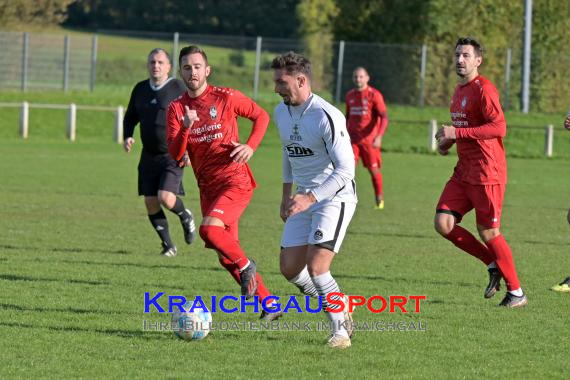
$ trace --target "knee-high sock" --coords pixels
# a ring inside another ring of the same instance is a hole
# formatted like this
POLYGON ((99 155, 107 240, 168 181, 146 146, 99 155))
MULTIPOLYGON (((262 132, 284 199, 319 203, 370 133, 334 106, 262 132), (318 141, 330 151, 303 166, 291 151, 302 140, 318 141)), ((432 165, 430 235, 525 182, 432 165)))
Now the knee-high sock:
POLYGON ((248 259, 238 243, 231 234, 222 227, 210 225, 201 225, 199 231, 200 235, 205 242, 207 246, 213 248, 219 252, 232 263, 241 268, 248 263, 248 259))
MULTIPOLYGON (((229 272, 238 284, 240 284, 240 272, 238 266, 226 258, 222 256, 219 260, 220 264, 229 272)), ((271 295, 271 294, 264 284, 261 275, 258 273, 256 273, 256 278, 258 286, 255 294, 259 297, 260 305, 265 298, 271 295)))
MULTIPOLYGON (((342 312, 333 313, 325 310, 330 306, 333 309, 339 309, 339 305, 329 305, 326 298, 329 293, 334 292, 340 292, 339 288, 337 283, 329 271, 320 275, 311 277, 314 285, 318 293, 322 298, 322 310, 326 313, 328 318, 333 324, 333 333, 347 337, 348 337, 348 333, 343 324, 345 322, 344 313, 342 312)), ((336 296, 333 299, 343 300, 340 296, 336 296)))
POLYGON ((383 195, 383 186, 382 175, 380 171, 378 171, 372 175, 372 183, 374 188, 375 194, 377 198, 383 195))
POLYGON ((457 225, 456 224, 452 230, 445 238, 452 242, 456 246, 462 250, 477 258, 487 265, 491 264, 495 259, 493 252, 477 239, 468 231, 457 225))
POLYGON ((147 215, 153 227, 157 233, 161 241, 163 248, 170 248, 175 247, 171 240, 169 232, 168 222, 163 210, 161 209, 159 212, 152 215, 147 215))
POLYGON ((312 280, 309 274, 306 265, 302 271, 293 278, 288 281, 298 287, 300 291, 304 294, 312 297, 317 298, 319 294, 318 293, 312 280))
POLYGON ((519 289, 520 285, 517 274, 511 250, 503 235, 499 235, 486 243, 490 250, 492 251, 496 258, 496 264, 503 276, 507 285, 508 291, 519 289))
POLYGON ((173 213, 177 215, 180 219, 185 219, 186 215, 185 207, 182 201, 179 197, 176 197, 176 200, 174 206, 170 209, 169 210, 173 213))

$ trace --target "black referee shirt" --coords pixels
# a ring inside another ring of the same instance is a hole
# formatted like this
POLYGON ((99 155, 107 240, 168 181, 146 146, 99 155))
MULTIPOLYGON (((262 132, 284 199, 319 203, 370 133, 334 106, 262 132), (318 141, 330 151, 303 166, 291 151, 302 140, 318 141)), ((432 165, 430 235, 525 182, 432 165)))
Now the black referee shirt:
POLYGON ((165 84, 157 90, 152 90, 149 79, 137 83, 132 91, 130 100, 123 121, 123 138, 126 139, 133 136, 135 126, 140 122, 140 132, 143 148, 147 152, 151 154, 163 154, 168 153, 166 137, 166 113, 170 102, 182 94, 186 89, 184 83, 177 79, 169 78, 165 84))

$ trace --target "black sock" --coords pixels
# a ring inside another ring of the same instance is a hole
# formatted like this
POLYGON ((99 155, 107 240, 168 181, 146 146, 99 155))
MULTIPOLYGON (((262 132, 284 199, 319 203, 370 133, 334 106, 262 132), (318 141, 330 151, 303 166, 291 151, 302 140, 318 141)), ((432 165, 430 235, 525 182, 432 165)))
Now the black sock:
POLYGON ((163 248, 170 248, 175 247, 171 240, 168 227, 168 222, 164 213, 162 209, 157 213, 152 215, 148 215, 150 221, 153 227, 161 239, 163 248))
POLYGON ((177 197, 176 196, 176 201, 174 205, 170 210, 170 211, 174 213, 182 219, 186 216, 185 207, 181 199, 177 197))

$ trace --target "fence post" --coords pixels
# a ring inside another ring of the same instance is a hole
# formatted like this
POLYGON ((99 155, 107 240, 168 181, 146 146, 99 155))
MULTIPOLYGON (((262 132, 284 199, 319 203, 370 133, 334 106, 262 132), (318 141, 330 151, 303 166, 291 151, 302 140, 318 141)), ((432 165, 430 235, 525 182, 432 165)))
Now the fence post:
POLYGON ((115 130, 114 141, 120 144, 123 142, 123 121, 124 107, 122 106, 118 106, 116 111, 115 130))
POLYGON ((431 119, 428 125, 428 148, 430 152, 435 152, 436 150, 436 140, 435 136, 437 131, 437 122, 435 119, 431 119))
POLYGON ((260 71, 261 59, 262 37, 258 35, 256 42, 256 58, 255 65, 254 80, 253 99, 256 100, 258 99, 259 81, 260 71))
POLYGON ((72 102, 69 107, 68 113, 67 124, 67 129, 66 134, 69 140, 73 142, 76 138, 76 105, 72 102))
POLYGON ((177 53, 179 49, 179 33, 175 32, 173 36, 173 42, 172 63, 172 76, 173 78, 177 78, 178 70, 178 53, 177 53))
POLYGON ((420 75, 419 98, 419 106, 422 107, 424 106, 424 96, 425 80, 427 61, 427 45, 423 43, 421 50, 421 58, 420 75))
POLYGON ((545 155, 548 157, 552 157, 553 151, 553 133, 554 129, 552 124, 546 126, 545 131, 545 155))
POLYGON ((511 69, 512 53, 512 49, 508 48, 506 52, 505 75, 505 81, 504 102, 503 107, 505 110, 509 109, 510 105, 510 85, 511 69))
POLYGON ((20 113, 20 136, 24 139, 28 138, 29 112, 29 103, 25 101, 23 102, 22 103, 22 107, 20 113))
POLYGON ((95 88, 96 76, 97 55, 97 51, 98 39, 97 35, 94 35, 92 39, 91 56, 91 65, 90 86, 90 91, 93 92, 95 88))
POLYGON ((21 68, 21 91, 27 91, 28 70, 29 40, 29 35, 25 32, 23 35, 22 57, 21 68))
POLYGON ((69 35, 65 35, 64 38, 64 50, 63 63, 64 61, 63 68, 63 91, 67 93, 69 85, 69 81, 70 51, 70 40, 69 35))
POLYGON ((342 40, 339 43, 339 52, 338 56, 337 75, 336 82, 335 101, 338 103, 342 102, 341 101, 342 78, 343 72, 343 66, 344 54, 345 42, 346 41, 342 40))

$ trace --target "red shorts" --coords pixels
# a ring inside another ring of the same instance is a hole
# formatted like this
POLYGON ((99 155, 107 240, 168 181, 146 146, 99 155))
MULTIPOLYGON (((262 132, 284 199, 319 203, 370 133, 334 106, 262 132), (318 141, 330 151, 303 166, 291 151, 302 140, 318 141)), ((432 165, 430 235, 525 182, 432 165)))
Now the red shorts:
POLYGON ((452 178, 447 183, 441 195, 436 208, 436 212, 450 213, 457 218, 457 223, 461 222, 462 217, 471 210, 475 208, 476 216, 476 223, 484 227, 491 228, 498 228, 500 225, 500 221, 505 188, 505 184, 485 185, 472 185, 452 178))
POLYGON ((203 217, 209 216, 217 218, 223 221, 228 231, 231 232, 235 239, 239 241, 238 234, 238 225, 239 219, 248 205, 253 195, 253 190, 233 189, 227 189, 215 194, 208 194, 202 190, 200 193, 200 199, 201 209, 203 217))
POLYGON ((369 169, 381 167, 381 153, 380 149, 373 147, 372 143, 361 142, 356 144, 352 144, 352 148, 354 153, 355 161, 357 164, 360 158, 362 158, 363 164, 364 167, 369 169))

